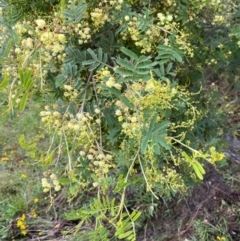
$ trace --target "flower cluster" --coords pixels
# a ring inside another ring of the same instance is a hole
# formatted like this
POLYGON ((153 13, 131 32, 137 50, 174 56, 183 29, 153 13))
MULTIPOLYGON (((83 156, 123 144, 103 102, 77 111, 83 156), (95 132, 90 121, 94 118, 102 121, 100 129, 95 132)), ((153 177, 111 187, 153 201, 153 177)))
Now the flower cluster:
POLYGON ((126 31, 122 31, 121 34, 123 42, 124 41, 130 39, 134 42, 135 45, 141 49, 141 53, 149 53, 156 50, 156 46, 160 43, 161 40, 167 39, 167 36, 172 33, 171 32, 173 29, 177 27, 177 23, 173 22, 173 17, 171 14, 165 15, 159 12, 158 17, 158 18, 156 23, 152 24, 150 19, 148 25, 143 29, 139 26, 143 25, 142 21, 147 18, 147 16, 143 14, 138 14, 131 17, 127 15, 124 18, 124 20, 120 20, 118 24, 123 24, 123 23, 127 24, 127 28, 126 31))
MULTIPOLYGON (((152 27, 149 26, 149 29, 145 32, 147 33, 142 33, 140 29, 138 29, 139 21, 139 19, 145 17, 141 15, 132 17, 130 18, 128 15, 124 17, 124 21, 127 22, 128 27, 126 32, 121 32, 122 40, 125 41, 130 38, 134 43, 137 46, 141 48, 141 53, 144 53, 151 52, 153 46, 155 41, 159 41, 160 31, 158 28, 152 27), (151 33, 155 32, 154 33, 154 34, 151 33)), ((120 20, 119 24, 122 24, 122 20, 120 20)))
POLYGON ((144 109, 151 109, 157 107, 163 109, 167 109, 172 108, 170 103, 173 97, 177 94, 177 90, 176 89, 171 87, 169 82, 160 82, 152 78, 146 83, 145 90, 149 93, 145 95, 142 100, 143 105, 144 109))
POLYGON ((45 21, 43 19, 39 19, 37 20, 36 21, 37 27, 35 28, 36 34, 38 38, 38 42, 39 40, 41 44, 40 52, 41 50, 42 60, 46 63, 42 66, 48 66, 52 61, 56 63, 62 63, 66 55, 65 55, 64 51, 65 47, 66 39, 65 35, 61 33, 57 33, 51 30, 51 28, 47 26, 45 21))
POLYGON ((121 84, 117 83, 116 79, 111 73, 107 67, 106 67, 101 70, 97 72, 96 79, 102 83, 100 84, 105 84, 108 88, 112 88, 113 87, 120 90, 122 88, 121 84))
POLYGON ((48 107, 50 106, 45 106, 45 111, 41 111, 40 114, 42 122, 44 122, 47 127, 56 129, 58 135, 62 135, 63 132, 74 133, 78 130, 78 140, 83 144, 85 139, 90 140, 92 135, 93 134, 89 133, 90 127, 92 131, 97 127, 93 125, 96 124, 96 125, 100 123, 100 121, 98 117, 96 121, 95 121, 94 117, 89 113, 83 114, 85 113, 79 113, 76 115, 74 115, 68 111, 67 110, 63 113, 58 110, 58 106, 54 104, 53 108, 48 107))
MULTIPOLYGON (((90 169, 99 179, 100 180, 105 177, 108 173, 110 169, 115 167, 115 164, 111 161, 113 161, 113 155, 109 153, 105 153, 101 150, 98 148, 91 148, 87 151, 89 152, 81 151, 80 151, 79 155, 83 158, 87 159, 89 161, 90 165, 90 169)), ((96 186, 98 185, 96 182, 92 185, 96 186)))
POLYGON ((216 25, 220 25, 224 23, 225 23, 226 19, 225 16, 219 15, 215 15, 213 20, 212 24, 216 25))
POLYGON ((75 36, 78 40, 78 42, 80 45, 88 43, 91 41, 92 33, 92 31, 88 22, 83 20, 79 23, 75 25, 67 24, 67 23, 60 25, 62 26, 58 28, 58 31, 60 31, 66 34, 70 34, 75 36))
POLYGON ((78 95, 78 93, 77 89, 75 89, 70 85, 65 85, 63 86, 64 92, 64 98, 65 96, 68 100, 69 101, 75 101, 78 95))
POLYGON ((180 51, 181 50, 187 55, 192 58, 193 56, 194 58, 194 50, 192 46, 188 40, 189 38, 190 40, 191 33, 187 33, 187 29, 185 32, 184 30, 180 32, 176 35, 176 42, 179 46, 180 51))
POLYGON ((95 8, 90 14, 94 25, 96 28, 97 29, 101 27, 105 24, 106 21, 110 21, 109 16, 108 18, 108 13, 105 11, 104 11, 106 8, 105 9, 101 8, 95 8))
POLYGON ((31 217, 35 219, 37 218, 37 214, 35 210, 31 210, 31 217))
POLYGON ((92 10, 90 14, 91 19, 95 28, 94 32, 98 31, 103 25, 107 22, 115 21, 115 17, 109 14, 112 9, 119 11, 122 9, 123 0, 105 0, 99 2, 97 7, 92 10))
POLYGON ((9 161, 10 159, 7 155, 7 153, 4 153, 1 158, 0 160, 3 162, 9 161))
POLYGON ((178 190, 185 191, 186 188, 182 176, 174 169, 165 167, 159 172, 157 168, 155 166, 158 162, 152 161, 155 159, 149 159, 150 164, 146 169, 146 170, 145 174, 148 180, 152 185, 150 186, 146 186, 148 192, 150 188, 153 188, 154 184, 158 183, 162 183, 159 191, 161 196, 164 192, 166 195, 166 191, 168 192, 167 196, 171 196, 171 192, 175 192, 178 190))
MULTIPOLYGON (((33 86, 36 87, 41 86, 41 90, 42 89, 49 70, 53 72, 56 70, 56 66, 62 63, 66 55, 64 52, 65 48, 66 38, 64 34, 55 32, 50 28, 52 28, 44 19, 38 19, 34 22, 26 21, 16 23, 12 28, 12 29, 18 33, 18 40, 15 44, 15 48, 10 53, 8 60, 10 63, 5 61, 3 68, 5 73, 9 73, 9 75, 14 77, 18 80, 18 65, 23 66, 28 66, 32 71, 31 75, 32 79, 41 81, 35 81, 33 86), (15 62, 15 65, 11 64, 15 62)), ((14 91, 13 87, 13 95, 19 95, 19 97, 14 101, 18 104, 21 99, 18 90, 14 91)), ((21 85, 19 81, 15 81, 16 85, 21 85)))
POLYGON ((17 221, 17 227, 21 230, 21 234, 25 236, 26 236, 27 232, 26 220, 26 216, 27 215, 23 214, 22 215, 17 221))
POLYGON ((117 108, 118 107, 115 113, 115 114, 118 118, 118 121, 122 123, 122 132, 131 138, 135 137, 135 138, 139 137, 140 139, 141 135, 140 132, 141 128, 143 125, 143 120, 142 116, 138 115, 136 112, 132 112, 125 104, 120 101, 117 101, 116 104, 117 108))
POLYGON ((162 25, 166 23, 168 23, 172 21, 173 20, 173 16, 170 14, 165 15, 162 13, 158 13, 157 16, 159 19, 160 20, 159 25, 161 24, 162 25))
POLYGON ((57 181, 57 176, 53 173, 48 177, 50 178, 42 178, 42 182, 43 192, 47 193, 48 192, 52 190, 53 188, 56 192, 60 191, 61 187, 58 180, 57 181))

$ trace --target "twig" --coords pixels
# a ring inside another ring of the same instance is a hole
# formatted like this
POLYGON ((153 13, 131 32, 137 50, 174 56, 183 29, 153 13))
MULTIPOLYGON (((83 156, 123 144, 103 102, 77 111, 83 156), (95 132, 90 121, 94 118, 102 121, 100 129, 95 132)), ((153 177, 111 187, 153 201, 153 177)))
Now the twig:
POLYGON ((147 178, 143 169, 142 163, 139 155, 138 154, 138 158, 142 173, 144 177, 147 187, 154 197, 158 200, 159 199, 154 192, 153 192, 151 187, 148 182, 147 178))
POLYGON ((91 80, 93 75, 93 71, 91 71, 87 81, 87 85, 85 91, 83 101, 79 110, 79 113, 83 114, 84 107, 87 93, 88 86, 91 80))
MULTIPOLYGON (((98 123, 99 127, 99 133, 100 145, 102 149, 102 132, 101 127, 101 123, 102 122, 98 123)), ((96 98, 97 102, 97 106, 99 102, 96 88, 95 82, 93 82, 93 86, 96 98)), ((99 116, 100 118, 100 113, 99 116)))

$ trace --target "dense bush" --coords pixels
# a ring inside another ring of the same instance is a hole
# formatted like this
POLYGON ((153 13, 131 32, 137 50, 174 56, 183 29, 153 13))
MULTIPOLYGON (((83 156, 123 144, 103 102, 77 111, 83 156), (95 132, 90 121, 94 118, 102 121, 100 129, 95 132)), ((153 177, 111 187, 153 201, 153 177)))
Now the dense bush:
POLYGON ((205 173, 204 162, 214 164, 225 156, 215 150, 222 130, 216 121, 221 113, 212 109, 216 107, 214 101, 215 92, 207 90, 204 80, 205 73, 209 68, 222 71, 227 62, 229 70, 239 53, 240 38, 238 21, 238 16, 234 14, 239 6, 234 1, 204 0, 161 1, 125 0, 99 1, 33 1, 23 0, 21 1, 6 1, 2 9, 1 30, 2 34, 1 77, 0 90, 7 99, 2 101, 8 107, 8 111, 12 116, 18 110, 24 110, 28 102, 39 98, 46 103, 45 108, 39 114, 48 135, 52 137, 49 150, 38 150, 36 143, 32 143, 23 136, 19 137, 19 143, 29 156, 34 159, 40 159, 42 165, 49 165, 50 171, 44 174, 42 181, 43 190, 52 200, 57 193, 62 192, 72 202, 85 193, 88 198, 82 200, 78 210, 74 209, 65 213, 66 218, 70 220, 80 220, 76 228, 76 232, 85 224, 95 220, 92 230, 86 233, 89 240, 108 240, 112 237, 128 240, 136 240, 136 225, 142 214, 143 219, 154 214, 156 199, 170 200, 178 191, 185 192, 187 188, 202 179, 205 173))

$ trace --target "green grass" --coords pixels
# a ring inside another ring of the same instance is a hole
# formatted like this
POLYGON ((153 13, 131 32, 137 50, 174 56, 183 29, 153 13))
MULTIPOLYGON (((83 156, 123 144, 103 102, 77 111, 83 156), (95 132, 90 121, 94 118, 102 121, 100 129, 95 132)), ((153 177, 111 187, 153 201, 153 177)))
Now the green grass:
MULTIPOLYGON (((43 171, 40 166, 33 165, 38 161, 36 160, 31 160, 25 155, 25 151, 21 149, 18 143, 19 135, 24 134, 29 139, 30 139, 37 135, 40 130, 40 119, 38 115, 39 103, 32 103, 27 110, 22 113, 17 113, 15 119, 10 119, 8 115, 2 114, 2 117, 0 121, 0 141, 1 145, 0 166, 0 177, 1 175, 0 190, 1 195, 0 202, 0 211, 1 215, 0 220, 0 239, 2 240, 16 237, 20 237, 23 241, 25 236, 21 236, 20 229, 16 225, 17 221, 22 214, 26 214, 28 223, 35 221, 32 215, 33 210, 38 214, 42 215, 41 207, 46 204, 46 200, 41 200, 43 196, 41 185, 41 176, 43 171), (37 204, 36 199, 37 197, 39 201, 37 204)), ((1 107, 1 111, 3 114, 3 107, 1 107)))

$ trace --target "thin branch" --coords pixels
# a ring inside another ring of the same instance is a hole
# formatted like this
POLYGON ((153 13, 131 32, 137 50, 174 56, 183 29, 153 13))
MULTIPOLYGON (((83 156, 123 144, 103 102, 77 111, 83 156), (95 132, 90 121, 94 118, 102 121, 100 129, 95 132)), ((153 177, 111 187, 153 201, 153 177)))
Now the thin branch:
POLYGON ((154 192, 153 192, 151 187, 150 184, 149 184, 143 168, 141 160, 139 155, 138 154, 138 158, 142 173, 146 183, 147 187, 147 188, 157 200, 159 199, 154 192))
MULTIPOLYGON (((102 134, 101 123, 102 122, 98 123, 99 127, 99 130, 100 134, 99 132, 100 138, 99 136, 100 141, 100 145, 102 149, 102 134)), ((99 101, 96 88, 96 84, 97 83, 93 82, 93 86, 95 94, 95 95, 97 102, 97 106, 99 102, 99 101)), ((102 114, 100 112, 99 117, 102 117, 100 115, 102 114)))
POLYGON ((66 136, 65 131, 63 131, 63 133, 65 141, 67 151, 68 159, 68 166, 70 172, 72 169, 72 165, 71 156, 69 150, 69 148, 66 136))
POLYGON ((93 71, 91 71, 89 76, 87 82, 86 90, 85 91, 83 101, 79 110, 79 113, 83 114, 85 102, 87 93, 88 86, 91 80, 93 75, 93 71))
MULTIPOLYGON (((126 185, 123 189, 123 192, 121 196, 121 199, 119 207, 118 212, 114 218, 111 220, 116 220, 117 218, 121 213, 124 206, 124 202, 126 193, 126 185)), ((129 168, 126 176, 124 182, 127 183, 128 179, 129 176, 132 169, 139 154, 140 148, 138 148, 137 152, 133 159, 132 158, 132 162, 129 168)))
POLYGON ((158 26, 155 25, 154 27, 156 27, 167 33, 171 34, 173 34, 164 28, 159 26, 158 26))
POLYGON ((28 54, 24 60, 23 64, 22 62, 22 67, 25 67, 26 66, 28 61, 30 57, 41 45, 41 43, 40 43, 35 47, 37 48, 35 48, 28 54))

